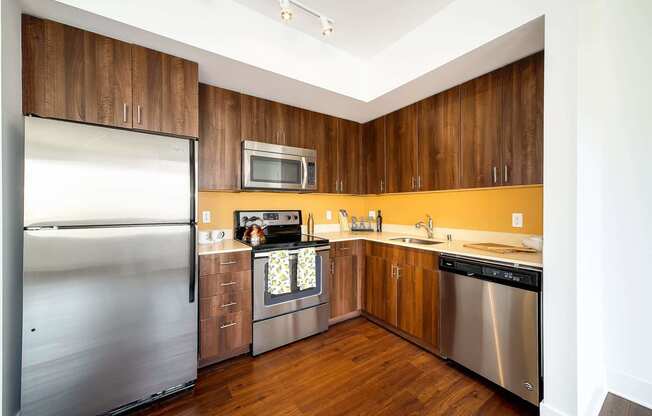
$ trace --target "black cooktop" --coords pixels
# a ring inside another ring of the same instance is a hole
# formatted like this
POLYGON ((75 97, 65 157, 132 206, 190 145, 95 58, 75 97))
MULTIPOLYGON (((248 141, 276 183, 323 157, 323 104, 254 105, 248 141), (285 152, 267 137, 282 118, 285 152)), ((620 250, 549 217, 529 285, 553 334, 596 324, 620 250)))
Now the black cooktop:
POLYGON ((264 242, 255 244, 248 241, 240 240, 241 242, 250 246, 256 251, 288 250, 316 246, 323 246, 329 244, 329 240, 314 236, 302 234, 294 234, 292 235, 287 234, 279 236, 267 235, 264 242))

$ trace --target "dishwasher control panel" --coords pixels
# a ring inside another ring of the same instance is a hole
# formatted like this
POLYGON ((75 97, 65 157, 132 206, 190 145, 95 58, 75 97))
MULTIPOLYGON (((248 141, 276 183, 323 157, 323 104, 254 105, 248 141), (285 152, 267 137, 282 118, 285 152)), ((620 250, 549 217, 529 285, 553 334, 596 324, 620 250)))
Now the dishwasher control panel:
POLYGON ((500 283, 509 284, 534 290, 539 290, 541 282, 541 272, 537 270, 514 267, 499 264, 487 263, 470 259, 449 257, 442 256, 440 259, 440 270, 446 271, 470 277, 475 277, 481 279, 493 280, 500 283))

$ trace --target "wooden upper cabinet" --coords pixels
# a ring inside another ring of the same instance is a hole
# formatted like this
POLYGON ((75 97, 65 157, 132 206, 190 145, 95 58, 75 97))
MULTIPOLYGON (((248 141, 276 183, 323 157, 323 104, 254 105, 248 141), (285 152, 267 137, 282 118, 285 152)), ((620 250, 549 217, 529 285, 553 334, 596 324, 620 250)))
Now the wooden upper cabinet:
POLYGON ((423 100, 417 103, 418 113, 418 175, 417 186, 420 191, 453 189, 459 187, 460 183, 460 87, 455 87, 423 100))
POLYGON ((416 103, 386 115, 386 164, 387 192, 408 192, 417 190, 417 160, 416 156, 417 148, 417 118, 416 103))
POLYGON ((368 122, 363 125, 363 139, 362 150, 365 160, 363 161, 364 169, 363 182, 364 188, 363 192, 370 194, 377 194, 386 192, 386 170, 385 139, 385 118, 384 116, 368 122))
POLYGON ((132 97, 131 58, 132 48, 130 44, 55 22, 26 15, 22 15, 23 88, 23 113, 45 117, 127 128, 132 127, 131 109, 132 97))
POLYGON ((317 191, 321 193, 337 193, 337 187, 337 119, 320 113, 310 112, 310 130, 315 149, 317 153, 317 191))
POLYGON ((507 185, 543 184, 543 120, 544 52, 540 52, 513 63, 502 70, 503 77, 502 98, 502 114, 501 131, 503 158, 500 173, 502 184, 507 185))
POLYGON ((132 45, 133 68, 133 125, 135 129, 191 137, 198 137, 198 67, 196 63, 139 46, 132 45))
POLYGON ((501 74, 497 71, 485 75, 467 82, 461 86, 461 169, 461 188, 476 188, 496 186, 500 184, 500 165, 501 159, 500 136, 500 122, 501 74))
POLYGON ((267 125, 270 111, 270 106, 268 101, 257 97, 241 94, 241 138, 244 140, 249 140, 265 142, 269 142, 268 133, 269 129, 267 125))
POLYGON ((362 132, 360 124, 349 120, 339 119, 338 136, 338 153, 337 157, 338 165, 338 175, 339 181, 338 192, 348 194, 357 194, 362 192, 362 132))
POLYGON ((199 142, 199 191, 224 190, 240 190, 241 162, 241 142, 240 93, 207 85, 199 84, 199 111, 200 115, 199 142))

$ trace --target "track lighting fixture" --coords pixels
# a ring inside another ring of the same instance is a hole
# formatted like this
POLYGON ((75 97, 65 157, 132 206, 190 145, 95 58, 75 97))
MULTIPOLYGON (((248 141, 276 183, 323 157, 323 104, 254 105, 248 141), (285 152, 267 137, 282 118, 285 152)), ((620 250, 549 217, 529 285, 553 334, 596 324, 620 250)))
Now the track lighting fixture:
POLYGON ((278 0, 281 8, 281 18, 285 21, 290 21, 293 16, 293 12, 291 6, 293 5, 316 17, 320 20, 322 31, 322 36, 327 36, 331 35, 334 31, 334 21, 327 17, 306 6, 297 0, 278 0))
POLYGON ((280 0, 281 14, 281 18, 285 21, 290 21, 292 18, 293 14, 292 10, 290 6, 290 1, 288 0, 280 0))
POLYGON ((333 33, 334 29, 334 28, 330 20, 325 16, 320 16, 320 20, 322 28, 322 35, 324 36, 328 36, 333 33))

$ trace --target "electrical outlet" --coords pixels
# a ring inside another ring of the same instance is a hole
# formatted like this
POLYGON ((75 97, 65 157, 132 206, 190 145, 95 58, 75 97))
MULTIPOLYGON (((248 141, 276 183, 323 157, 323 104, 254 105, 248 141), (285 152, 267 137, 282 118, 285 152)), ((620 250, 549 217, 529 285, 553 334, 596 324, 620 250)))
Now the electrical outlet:
POLYGON ((369 210, 368 215, 371 218, 375 218, 376 214, 374 210, 369 210))
POLYGON ((332 212, 331 210, 327 210, 326 213, 326 220, 332 220, 332 212))
POLYGON ((211 212, 209 211, 202 211, 202 221, 204 224, 208 224, 211 223, 211 212))
POLYGON ((523 226, 523 214, 521 213, 513 213, 512 216, 512 227, 518 228, 522 228, 523 226))

